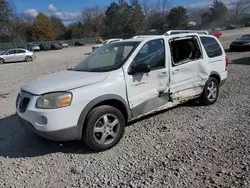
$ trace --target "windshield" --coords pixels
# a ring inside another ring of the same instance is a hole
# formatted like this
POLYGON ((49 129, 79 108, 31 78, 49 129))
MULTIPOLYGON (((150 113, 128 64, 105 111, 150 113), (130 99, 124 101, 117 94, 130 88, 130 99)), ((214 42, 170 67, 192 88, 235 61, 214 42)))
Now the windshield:
POLYGON ((108 42, 108 40, 106 40, 102 43, 105 44, 109 43, 108 42))
POLYGON ((4 55, 7 51, 3 51, 5 52, 0 52, 0 55, 4 55))
POLYGON ((77 71, 94 72, 102 72, 111 71, 120 68, 122 65, 131 54, 138 45, 141 42, 122 42, 120 43, 110 43, 104 46, 103 46, 94 52, 80 63, 71 70, 77 71))
POLYGON ((244 35, 239 39, 244 40, 250 40, 250 35, 244 35))

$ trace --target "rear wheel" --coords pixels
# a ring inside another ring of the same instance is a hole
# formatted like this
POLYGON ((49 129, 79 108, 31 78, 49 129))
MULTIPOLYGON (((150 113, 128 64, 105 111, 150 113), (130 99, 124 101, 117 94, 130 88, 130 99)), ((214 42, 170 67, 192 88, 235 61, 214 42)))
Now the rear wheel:
POLYGON ((26 56, 25 59, 26 62, 31 62, 33 60, 31 56, 26 56))
POLYGON ((86 125, 85 129, 83 133, 83 139, 86 145, 93 150, 98 152, 107 150, 113 147, 119 142, 122 137, 123 136, 126 123, 123 115, 118 109, 111 106, 105 105, 94 108, 90 111, 86 119, 86 125))
POLYGON ((0 58, 0 64, 4 64, 5 63, 4 59, 0 58))
POLYGON ((219 86, 218 82, 215 78, 211 77, 210 77, 205 85, 203 92, 200 98, 200 102, 204 105, 209 105, 214 104, 217 100, 219 93, 219 86))

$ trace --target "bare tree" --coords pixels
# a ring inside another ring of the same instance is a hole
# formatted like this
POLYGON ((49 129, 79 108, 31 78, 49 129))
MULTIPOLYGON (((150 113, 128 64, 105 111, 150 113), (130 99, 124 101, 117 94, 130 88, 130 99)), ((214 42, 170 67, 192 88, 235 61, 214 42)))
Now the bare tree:
POLYGON ((146 17, 147 18, 148 18, 149 10, 148 0, 142 0, 141 2, 144 13, 146 17))
POLYGON ((233 13, 236 18, 240 15, 246 13, 250 13, 250 0, 235 0, 234 5, 233 13))
POLYGON ((170 0, 157 0, 156 3, 156 7, 159 11, 163 13, 163 12, 167 11, 165 10, 171 6, 170 0))
POLYGON ((86 32, 84 33, 89 33, 90 31, 93 35, 97 35, 100 34, 100 31, 103 25, 103 18, 105 17, 104 10, 99 8, 100 7, 96 6, 92 8, 85 8, 82 12, 82 18, 84 29, 86 32))
POLYGON ((169 8, 171 5, 169 0, 161 0, 161 4, 162 12, 165 12, 167 8, 169 8))

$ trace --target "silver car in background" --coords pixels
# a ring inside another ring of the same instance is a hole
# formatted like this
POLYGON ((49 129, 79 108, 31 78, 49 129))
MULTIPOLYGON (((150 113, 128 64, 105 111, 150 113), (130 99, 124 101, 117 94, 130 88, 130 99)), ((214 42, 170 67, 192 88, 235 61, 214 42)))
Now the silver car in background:
POLYGON ((0 53, 0 64, 12 62, 16 62, 23 61, 29 62, 33 61, 36 57, 33 52, 30 51, 25 49, 17 48, 19 49, 11 49, 4 52, 0 53))

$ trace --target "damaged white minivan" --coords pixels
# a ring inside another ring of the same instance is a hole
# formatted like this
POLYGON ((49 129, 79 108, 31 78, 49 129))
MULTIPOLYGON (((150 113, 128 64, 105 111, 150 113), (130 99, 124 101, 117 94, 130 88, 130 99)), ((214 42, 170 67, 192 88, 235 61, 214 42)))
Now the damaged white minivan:
POLYGON ((80 63, 71 69, 55 73, 36 80, 24 86, 19 93, 16 102, 17 114, 21 123, 29 128, 39 135, 48 139, 59 141, 82 140, 91 150, 102 151, 109 149, 117 144, 123 135, 126 124, 132 120, 160 110, 166 109, 187 101, 195 99, 205 105, 210 105, 216 102, 220 88, 225 82, 227 78, 228 59, 218 39, 210 35, 194 33, 180 33, 155 36, 138 37, 108 44, 98 49, 80 63))

